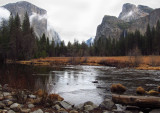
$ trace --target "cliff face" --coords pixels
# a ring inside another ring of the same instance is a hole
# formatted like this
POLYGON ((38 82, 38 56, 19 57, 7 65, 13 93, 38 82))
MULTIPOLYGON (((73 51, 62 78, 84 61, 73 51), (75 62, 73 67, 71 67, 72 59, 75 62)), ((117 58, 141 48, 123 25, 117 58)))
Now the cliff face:
POLYGON ((3 6, 3 7, 11 12, 14 16, 18 13, 20 17, 22 23, 24 16, 24 14, 27 12, 30 18, 31 25, 34 29, 35 33, 37 37, 41 37, 44 32, 46 36, 49 37, 50 40, 54 39, 56 43, 57 42, 61 41, 60 40, 60 38, 57 32, 51 27, 49 27, 47 19, 47 11, 36 6, 30 3, 25 1, 20 1, 22 2, 10 3, 8 4, 3 6))
POLYGON ((120 14, 118 18, 127 22, 128 22, 138 19, 142 17, 144 17, 148 15, 149 15, 150 12, 154 10, 153 9, 148 7, 148 6, 139 5, 137 6, 133 4, 127 3, 125 4, 124 4, 122 8, 122 12, 120 14))
POLYGON ((104 16, 104 17, 101 24, 97 27, 96 39, 99 37, 103 37, 101 36, 105 37, 109 37, 118 38, 119 37, 121 32, 122 32, 122 30, 119 26, 119 24, 121 24, 125 22, 113 16, 104 16))
POLYGON ((134 32, 137 28, 143 35, 146 31, 148 23, 151 27, 156 26, 157 21, 160 20, 160 9, 157 9, 153 11, 147 16, 139 19, 135 21, 133 21, 133 22, 129 28, 127 30, 130 32, 134 32))
POLYGON ((131 4, 124 4, 123 7, 123 9, 118 18, 117 17, 109 16, 104 16, 104 17, 101 24, 97 27, 96 40, 102 36, 107 38, 109 37, 113 38, 117 38, 118 39, 123 32, 124 30, 130 32, 135 32, 136 29, 140 31, 143 35, 145 32, 148 24, 150 24, 151 27, 155 26, 158 20, 160 20, 160 9, 157 9, 153 10, 153 9, 148 7, 148 6, 139 5, 136 7, 135 5, 131 4))

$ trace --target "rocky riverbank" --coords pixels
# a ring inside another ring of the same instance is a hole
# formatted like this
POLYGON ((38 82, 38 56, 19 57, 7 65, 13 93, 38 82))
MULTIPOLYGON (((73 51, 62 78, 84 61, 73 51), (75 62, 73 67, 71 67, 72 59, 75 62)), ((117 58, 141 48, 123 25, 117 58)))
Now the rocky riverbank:
MULTIPOLYGON (((74 105, 70 103, 65 101, 63 98, 56 94, 51 94, 49 95, 45 92, 41 90, 35 91, 37 92, 32 92, 28 90, 24 89, 25 90, 21 90, 10 88, 6 83, 4 86, 0 85, 0 113, 143 113, 140 108, 125 106, 113 103, 112 100, 108 99, 106 99, 99 105, 98 106, 93 103, 94 102, 89 101, 79 105, 75 106, 74 105)), ((159 113, 160 111, 160 110, 153 110, 149 113, 159 113)))

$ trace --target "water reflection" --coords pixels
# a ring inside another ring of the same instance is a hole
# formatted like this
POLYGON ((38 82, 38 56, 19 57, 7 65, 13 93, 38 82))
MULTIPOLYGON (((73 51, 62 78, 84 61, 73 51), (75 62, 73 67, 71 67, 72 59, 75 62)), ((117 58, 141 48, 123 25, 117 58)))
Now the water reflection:
MULTIPOLYGON (((99 95, 99 94, 96 89, 96 85, 91 82, 97 78, 94 76, 89 72, 84 71, 81 67, 80 70, 72 71, 74 70, 68 70, 68 69, 64 71, 52 71, 50 72, 48 77, 46 77, 45 83, 47 87, 48 92, 51 93, 57 93, 61 95, 61 96, 65 98, 65 100, 70 101, 70 102, 79 104, 88 100, 88 101, 91 100, 93 101, 93 98, 97 97, 96 98, 98 99, 94 99, 95 104, 96 103, 100 103, 102 100, 102 99, 99 95)), ((40 81, 36 81, 38 82, 40 81)), ((35 83, 37 84, 39 83, 35 83)))
POLYGON ((13 87, 18 88, 20 88, 24 89, 24 88, 32 90, 43 89, 47 91, 49 93, 58 93, 68 101, 75 104, 79 104, 88 101, 92 101, 97 104, 101 103, 102 102, 104 98, 111 98, 110 88, 111 84, 116 83, 120 83, 124 85, 128 88, 126 92, 126 94, 134 94, 137 87, 140 86, 144 87, 146 90, 157 89, 155 88, 159 85, 160 79, 160 71, 154 71, 138 70, 123 68, 125 69, 118 69, 113 67, 101 66, 76 66, 54 67, 51 68, 47 67, 37 67, 21 65, 8 65, 6 66, 2 66, 0 69, 0 84, 4 84, 6 83, 13 87), (98 83, 92 83, 92 81, 98 80, 98 83))

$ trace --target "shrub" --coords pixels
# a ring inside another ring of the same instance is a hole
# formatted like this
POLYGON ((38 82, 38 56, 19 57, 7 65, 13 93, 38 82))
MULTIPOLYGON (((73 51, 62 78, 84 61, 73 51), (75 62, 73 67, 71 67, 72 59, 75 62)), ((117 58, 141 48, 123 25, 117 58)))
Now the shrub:
POLYGON ((147 92, 143 89, 145 88, 139 87, 136 89, 136 93, 140 95, 146 94, 144 93, 147 92))
POLYGON ((153 96, 159 95, 159 92, 158 92, 154 90, 151 90, 146 93, 153 96))
POLYGON ((112 84, 111 88, 111 92, 114 93, 121 94, 125 92, 126 91, 126 87, 119 83, 120 84, 112 84))
POLYGON ((41 89, 40 89, 34 93, 36 94, 36 95, 40 97, 47 97, 48 93, 41 89))
POLYGON ((57 94, 51 94, 47 97, 52 101, 63 101, 65 99, 63 98, 57 94))

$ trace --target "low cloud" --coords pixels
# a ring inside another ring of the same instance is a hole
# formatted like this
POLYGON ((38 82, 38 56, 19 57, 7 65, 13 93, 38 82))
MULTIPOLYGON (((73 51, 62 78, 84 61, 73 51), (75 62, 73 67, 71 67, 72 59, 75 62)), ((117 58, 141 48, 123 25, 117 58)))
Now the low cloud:
POLYGON ((44 15, 40 15, 36 13, 31 13, 33 14, 29 17, 31 21, 35 18, 39 20, 46 19, 47 19, 47 15, 46 14, 44 15))
POLYGON ((10 15, 10 12, 6 9, 2 7, 0 7, 0 23, 1 23, 3 19, 8 20, 10 15))

